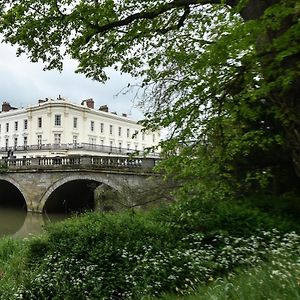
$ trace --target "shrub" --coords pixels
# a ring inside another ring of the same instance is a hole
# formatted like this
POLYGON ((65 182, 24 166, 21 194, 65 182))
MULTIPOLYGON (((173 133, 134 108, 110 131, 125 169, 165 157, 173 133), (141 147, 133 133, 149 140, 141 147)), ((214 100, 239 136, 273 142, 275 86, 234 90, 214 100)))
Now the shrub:
MULTIPOLYGON (((147 213, 122 212, 117 214, 89 213, 80 217, 75 217, 61 223, 49 225, 45 236, 33 239, 26 243, 25 262, 22 280, 17 280, 12 290, 14 296, 7 296, 7 287, 4 294, 6 299, 69 299, 142 299, 149 295, 158 295, 165 292, 185 293, 194 290, 200 283, 205 283, 230 273, 236 268, 245 266, 252 267, 271 257, 281 258, 281 254, 291 258, 300 256, 300 236, 295 233, 281 233, 275 230, 265 230, 277 225, 277 219, 271 217, 255 208, 233 201, 223 201, 213 202, 209 199, 200 199, 196 197, 168 207, 147 213)), ((281 221, 280 226, 286 230, 287 226, 281 221)), ((2 257, 9 257, 7 253, 2 257)))
MULTIPOLYGON (((42 260, 35 260, 35 269, 18 290, 18 297, 25 299, 142 299, 147 295, 158 295, 167 291, 175 291, 181 293, 195 289, 200 284, 225 274, 240 266, 254 266, 271 255, 279 255, 284 252, 294 256, 299 255, 300 237, 294 233, 282 235, 276 231, 270 232, 260 231, 249 237, 236 237, 223 234, 217 234, 208 236, 201 233, 186 234, 177 240, 178 235, 174 235, 169 231, 169 227, 163 227, 161 222, 154 222, 151 216, 136 214, 89 214, 83 217, 73 219, 57 225, 53 225, 48 228, 47 249, 42 260)), ((40 255, 38 251, 28 255, 40 255)), ((30 251, 34 248, 31 242, 30 251)))
POLYGON ((193 232, 201 232, 207 234, 221 232, 231 235, 238 236, 251 236, 257 229, 266 230, 270 230, 277 227, 280 231, 287 232, 299 228, 299 225, 286 218, 279 216, 272 216, 266 212, 261 211, 259 208, 252 206, 246 202, 233 199, 225 201, 212 200, 208 199, 203 200, 201 197, 195 197, 185 200, 181 200, 171 207, 162 208, 159 213, 157 213, 155 217, 163 222, 167 223, 171 230, 175 231, 179 236, 193 232))

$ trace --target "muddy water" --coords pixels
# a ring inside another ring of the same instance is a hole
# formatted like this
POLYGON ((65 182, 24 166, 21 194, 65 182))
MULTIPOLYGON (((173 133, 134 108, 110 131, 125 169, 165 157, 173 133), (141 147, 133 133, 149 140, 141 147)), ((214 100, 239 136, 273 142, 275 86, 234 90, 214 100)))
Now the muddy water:
POLYGON ((70 215, 64 214, 51 214, 47 215, 32 213, 28 213, 20 208, 0 206, 0 238, 6 235, 22 238, 27 237, 41 233, 45 224, 49 222, 56 222, 67 218, 70 215))

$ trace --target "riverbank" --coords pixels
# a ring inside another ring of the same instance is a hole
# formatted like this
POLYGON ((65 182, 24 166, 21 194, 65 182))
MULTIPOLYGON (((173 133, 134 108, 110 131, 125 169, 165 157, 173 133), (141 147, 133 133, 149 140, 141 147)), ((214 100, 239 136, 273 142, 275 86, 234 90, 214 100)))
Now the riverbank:
POLYGON ((148 300, 217 300, 224 300, 228 299, 235 300, 247 299, 247 300, 270 299, 287 299, 300 300, 300 263, 298 258, 289 258, 281 259, 275 258, 274 260, 260 264, 254 267, 250 268, 241 269, 231 273, 226 277, 221 277, 208 284, 203 285, 199 285, 196 291, 192 291, 190 295, 166 294, 158 298, 149 298, 148 300))
MULTIPOLYGON (((28 240, 13 240, 9 238, 2 239, 0 243, 0 291, 1 299, 144 299, 169 293, 169 299, 174 299, 174 293, 181 299, 181 295, 190 293, 207 286, 207 293, 211 292, 209 288, 220 291, 227 286, 241 283, 231 283, 232 278, 242 278, 245 282, 250 279, 245 277, 244 270, 265 270, 262 266, 267 265, 270 270, 280 274, 281 270, 276 269, 281 262, 294 263, 297 272, 299 268, 297 259, 300 255, 300 235, 289 231, 297 228, 297 224, 284 218, 275 217, 245 205, 225 202, 210 206, 211 215, 206 209, 192 221, 190 217, 188 222, 178 217, 178 207, 170 206, 146 212, 100 213, 90 213, 55 224, 49 224, 44 234, 28 240), (206 227, 200 226, 204 216, 206 227)), ((298 273, 291 273, 293 278, 298 273)))

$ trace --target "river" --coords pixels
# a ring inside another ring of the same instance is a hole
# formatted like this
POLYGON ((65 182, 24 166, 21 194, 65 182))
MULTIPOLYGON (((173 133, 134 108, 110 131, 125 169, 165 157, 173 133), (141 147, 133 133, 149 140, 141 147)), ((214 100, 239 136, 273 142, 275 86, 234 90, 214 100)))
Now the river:
POLYGON ((48 215, 33 213, 29 213, 20 208, 3 206, 0 205, 0 238, 6 235, 21 238, 30 237, 31 235, 35 235, 41 233, 45 224, 49 222, 55 222, 60 221, 67 218, 70 215, 62 214, 48 214, 48 215))

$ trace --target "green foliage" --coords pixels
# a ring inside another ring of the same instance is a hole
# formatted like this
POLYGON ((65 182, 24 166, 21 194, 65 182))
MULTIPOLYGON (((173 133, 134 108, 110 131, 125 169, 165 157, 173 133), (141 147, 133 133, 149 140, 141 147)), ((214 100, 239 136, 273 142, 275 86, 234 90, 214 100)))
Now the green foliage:
MULTIPOLYGON (((229 278, 218 278, 216 281, 205 286, 199 286, 196 292, 186 296, 179 296, 175 294, 165 295, 158 299, 165 300, 172 300, 176 299, 185 300, 212 300, 216 299, 221 300, 229 299, 236 300, 245 299, 249 300, 266 299, 300 299, 299 270, 299 261, 293 258, 274 258, 268 262, 249 269, 242 269, 230 274, 229 278)), ((153 300, 159 298, 150 298, 153 300)))
MULTIPOLYGON (((282 255, 297 256, 299 251, 299 236, 294 233, 283 235, 276 231, 270 232, 256 232, 253 236, 246 238, 238 238, 217 234, 207 237, 202 234, 187 234, 168 245, 170 238, 166 240, 166 236, 161 236, 157 248, 157 241, 147 238, 152 235, 150 227, 144 231, 144 239, 139 241, 135 238, 135 232, 131 232, 131 240, 121 247, 118 240, 108 239, 92 247, 87 244, 88 249, 83 249, 83 244, 86 240, 76 239, 75 249, 67 256, 64 248, 57 243, 50 245, 54 248, 47 252, 30 276, 25 279, 17 292, 18 298, 27 299, 62 299, 110 299, 115 297, 129 299, 142 299, 148 295, 158 295, 166 291, 170 291, 182 293, 195 289, 199 285, 231 271, 238 266, 254 266, 271 255, 278 253, 282 255)), ((57 229, 49 235, 58 234, 63 240, 65 245, 67 240, 74 241, 74 236, 69 235, 74 232, 65 230, 63 234, 57 229)), ((85 224, 89 225, 90 218, 85 224)))
POLYGON ((2 237, 0 244, 0 261, 4 262, 9 260, 14 253, 20 248, 20 243, 17 241, 7 237, 3 238, 2 237))
POLYGON ((261 1, 231 1, 232 8, 222 1, 150 1, 57 1, 28 0, 10 2, 5 8, 1 18, 0 29, 6 41, 19 46, 18 54, 25 52, 32 61, 42 60, 48 69, 62 67, 62 59, 67 54, 79 62, 78 71, 93 79, 103 81, 107 79, 104 68, 112 66, 142 79, 141 85, 143 89, 141 105, 147 113, 143 125, 149 129, 167 128, 171 131, 169 137, 161 144, 164 157, 171 160, 166 166, 171 177, 178 176, 185 180, 187 170, 193 178, 193 172, 210 182, 212 174, 225 180, 241 191, 260 187, 269 188, 279 174, 276 170, 281 169, 291 173, 294 167, 300 173, 299 139, 300 123, 297 88, 299 84, 299 8, 296 0, 275 1, 274 5, 261 1), (180 165, 176 165, 177 158, 172 158, 179 154, 180 165), (186 163, 182 173, 179 167, 186 163))
POLYGON ((8 237, 0 238, 0 299, 3 300, 15 299, 14 295, 13 295, 24 276, 25 263, 24 261, 26 256, 24 250, 24 245, 22 241, 16 240, 8 237))
MULTIPOLYGON (((165 221, 172 231, 176 232, 179 236, 194 232, 202 232, 209 236, 219 232, 233 236, 250 236, 256 229, 269 230, 273 228, 277 228, 284 232, 300 228, 296 221, 292 220, 288 217, 283 217, 277 214, 270 215, 267 211, 264 212, 252 203, 254 199, 250 197, 239 201, 234 199, 230 200, 219 200, 217 197, 213 199, 202 199, 196 196, 188 200, 181 200, 176 203, 172 209, 166 208, 161 209, 157 218, 165 221)), ((269 205, 272 205, 274 198, 269 197, 269 205)))
POLYGON ((25 52, 32 61, 42 60, 48 69, 55 68, 62 69, 62 59, 67 54, 79 61, 78 71, 90 78, 102 81, 107 79, 104 69, 113 65, 117 69, 142 78, 143 98, 141 104, 148 113, 142 123, 147 129, 168 128, 171 134, 161 143, 164 160, 158 167, 166 177, 179 184, 175 194, 177 201, 173 206, 147 216, 136 214, 97 215, 91 214, 49 227, 47 237, 28 244, 28 267, 33 268, 23 280, 16 295, 28 299, 84 299, 141 298, 145 295, 156 295, 166 291, 184 292, 195 288, 198 284, 228 273, 238 266, 252 266, 270 255, 299 255, 299 236, 292 234, 281 235, 262 231, 257 234, 256 229, 270 229, 275 226, 285 231, 293 224, 259 211, 253 206, 242 204, 236 200, 253 192, 269 191, 271 195, 298 190, 299 179, 293 169, 300 174, 299 136, 300 126, 298 92, 299 82, 299 6, 296 0, 277 1, 272 7, 267 1, 238 1, 238 5, 230 7, 223 1, 169 1, 68 1, 25 0, 8 2, 5 7, 1 6, 0 32, 4 33, 4 41, 19 45, 18 54, 25 52))
POLYGON ((258 208, 259 210, 267 213, 271 216, 280 216, 291 221, 298 221, 300 213, 300 198, 299 194, 289 193, 279 197, 277 196, 265 194, 255 194, 250 196, 245 199, 251 205, 258 208))
POLYGON ((223 203, 213 206, 196 201, 198 206, 195 213, 182 204, 168 207, 147 213, 131 213, 111 214, 91 213, 49 226, 46 235, 26 242, 21 264, 23 271, 9 278, 15 278, 14 287, 10 295, 6 286, 10 287, 14 284, 7 280, 0 280, 0 284, 5 292, 0 291, 8 299, 110 299, 114 297, 142 299, 148 295, 158 295, 164 292, 173 292, 184 293, 195 289, 199 284, 227 274, 238 266, 253 266, 265 259, 272 253, 289 253, 289 255, 298 255, 300 237, 293 233, 281 234, 277 231, 259 231, 258 228, 270 228, 276 223, 269 220, 266 214, 260 214, 255 210, 236 205, 223 203))
POLYGON ((203 199, 194 199, 189 202, 182 201, 161 209, 141 213, 125 212, 116 214, 90 213, 80 217, 74 217, 61 223, 48 225, 45 235, 26 241, 15 241, 11 239, 5 239, 0 241, 0 260, 5 266, 5 275, 0 278, 0 299, 109 299, 119 297, 126 299, 141 299, 167 292, 186 293, 196 289, 199 284, 203 284, 230 273, 237 267, 255 266, 274 254, 292 257, 299 255, 300 237, 294 233, 284 233, 271 229, 276 226, 283 231, 289 230, 293 224, 286 223, 278 218, 272 218, 266 213, 262 213, 255 209, 233 201, 229 202, 218 199, 216 194, 215 205, 207 193, 203 199))
POLYGON ((5 164, 0 164, 0 174, 6 173, 8 169, 7 165, 5 164))

